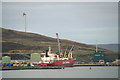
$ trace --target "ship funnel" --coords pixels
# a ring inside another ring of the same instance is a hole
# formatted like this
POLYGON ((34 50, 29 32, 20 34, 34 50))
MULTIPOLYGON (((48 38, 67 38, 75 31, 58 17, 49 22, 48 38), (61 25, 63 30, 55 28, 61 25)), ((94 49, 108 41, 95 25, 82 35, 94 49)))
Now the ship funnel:
POLYGON ((46 50, 46 57, 50 57, 48 55, 48 50, 46 50))
POLYGON ((49 45, 49 49, 48 54, 51 54, 51 47, 49 45))

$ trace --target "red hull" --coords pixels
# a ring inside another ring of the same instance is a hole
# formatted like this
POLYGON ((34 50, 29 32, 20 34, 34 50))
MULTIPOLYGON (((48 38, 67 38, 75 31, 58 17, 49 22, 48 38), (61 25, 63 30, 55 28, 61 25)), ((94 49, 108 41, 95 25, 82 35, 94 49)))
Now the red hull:
POLYGON ((73 64, 75 60, 62 60, 58 61, 54 61, 54 63, 46 64, 40 64, 40 66, 58 66, 69 67, 73 67, 74 65, 73 64))

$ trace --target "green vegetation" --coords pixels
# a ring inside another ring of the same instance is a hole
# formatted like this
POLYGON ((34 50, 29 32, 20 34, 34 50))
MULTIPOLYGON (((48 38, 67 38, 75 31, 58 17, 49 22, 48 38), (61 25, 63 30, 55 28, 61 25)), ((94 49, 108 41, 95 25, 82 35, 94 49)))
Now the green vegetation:
MULTIPOLYGON (((2 54, 3 52, 2 56, 9 56, 13 59, 30 59, 30 54, 33 53, 42 53, 46 51, 47 48, 48 50, 48 46, 51 46, 52 47, 52 51, 53 53, 57 53, 58 52, 57 41, 55 38, 48 37, 43 35, 32 33, 28 33, 12 30, 2 28, 2 54)), ((90 56, 91 57, 95 50, 95 46, 86 44, 80 43, 73 41, 68 40, 60 39, 61 47, 61 49, 62 47, 64 52, 67 47, 68 49, 67 54, 69 51, 73 44, 74 45, 73 52, 73 57, 77 59, 78 60, 85 61, 89 61, 90 56)), ((117 53, 104 49, 100 48, 98 48, 98 50, 106 52, 105 53, 107 58, 113 60, 115 60, 117 57, 117 53)))

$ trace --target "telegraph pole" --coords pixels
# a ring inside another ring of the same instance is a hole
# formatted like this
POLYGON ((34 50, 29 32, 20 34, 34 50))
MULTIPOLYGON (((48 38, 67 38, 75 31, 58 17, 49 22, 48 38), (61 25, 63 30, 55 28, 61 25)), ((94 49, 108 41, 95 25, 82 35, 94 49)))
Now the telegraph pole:
POLYGON ((24 11, 23 16, 25 16, 25 33, 26 31, 26 13, 24 11))

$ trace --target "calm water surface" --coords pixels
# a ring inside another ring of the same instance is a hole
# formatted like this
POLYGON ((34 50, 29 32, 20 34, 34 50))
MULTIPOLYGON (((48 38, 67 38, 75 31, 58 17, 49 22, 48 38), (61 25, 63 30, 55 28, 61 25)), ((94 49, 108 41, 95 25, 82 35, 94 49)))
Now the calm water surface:
POLYGON ((109 66, 104 66, 100 67, 102 66, 97 66, 91 67, 91 70, 89 69, 90 67, 86 66, 88 67, 74 67, 62 69, 50 69, 34 70, 19 70, 3 71, 2 73, 2 77, 5 78, 118 78, 118 68, 117 66, 111 67, 112 66, 107 67, 109 66))

